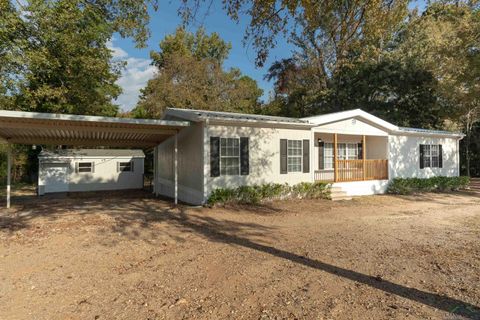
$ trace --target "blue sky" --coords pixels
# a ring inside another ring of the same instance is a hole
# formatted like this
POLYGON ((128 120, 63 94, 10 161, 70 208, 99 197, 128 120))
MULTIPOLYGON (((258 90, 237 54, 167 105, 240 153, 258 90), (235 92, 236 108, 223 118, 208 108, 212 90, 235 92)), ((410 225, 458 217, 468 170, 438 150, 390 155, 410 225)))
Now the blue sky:
MULTIPOLYGON (((123 110, 130 110, 137 104, 139 91, 154 74, 155 68, 150 65, 149 54, 151 50, 158 50, 158 43, 168 34, 172 34, 181 22, 177 14, 178 5, 176 1, 169 2, 160 0, 161 4, 158 11, 152 11, 150 24, 151 36, 147 43, 147 47, 142 49, 135 48, 135 44, 129 39, 123 39, 118 36, 114 37, 109 45, 114 52, 114 57, 126 60, 127 66, 118 82, 124 92, 116 101, 123 110)), ((269 93, 272 89, 273 84, 263 80, 266 71, 273 61, 291 56, 293 48, 282 36, 277 39, 277 46, 272 50, 263 68, 255 68, 255 53, 252 48, 244 47, 242 43, 244 33, 250 17, 242 18, 239 24, 234 23, 224 12, 219 5, 215 5, 210 8, 209 14, 200 22, 189 26, 190 32, 203 25, 208 33, 216 32, 225 40, 232 44, 229 58, 225 62, 225 68, 238 67, 245 74, 255 79, 264 91, 263 100, 267 99, 269 93)), ((414 6, 424 7, 424 1, 418 1, 414 6)))

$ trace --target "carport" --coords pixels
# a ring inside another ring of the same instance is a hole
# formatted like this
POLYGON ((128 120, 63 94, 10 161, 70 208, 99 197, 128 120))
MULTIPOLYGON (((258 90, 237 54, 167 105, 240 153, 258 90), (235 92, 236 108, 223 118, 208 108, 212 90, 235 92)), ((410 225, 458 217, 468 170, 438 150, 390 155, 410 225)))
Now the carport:
MULTIPOLYGON (((178 204, 178 173, 177 164, 178 160, 177 134, 182 128, 189 126, 189 122, 146 119, 138 119, 107 117, 74 115, 11 111, 0 110, 0 142, 8 144, 7 153, 7 208, 10 208, 11 190, 11 173, 12 165, 11 144, 43 145, 61 145, 89 147, 121 147, 154 148, 167 138, 174 136, 174 184, 175 188, 174 197, 175 204, 178 204)), ((156 172, 155 172, 154 185, 156 185, 156 172)), ((158 168, 155 163, 154 168, 158 168)))

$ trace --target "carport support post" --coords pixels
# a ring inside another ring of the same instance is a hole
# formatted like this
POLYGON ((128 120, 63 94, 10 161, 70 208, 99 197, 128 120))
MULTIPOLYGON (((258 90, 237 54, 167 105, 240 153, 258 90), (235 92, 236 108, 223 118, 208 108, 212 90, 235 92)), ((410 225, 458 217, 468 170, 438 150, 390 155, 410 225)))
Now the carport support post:
POLYGON ((178 130, 175 134, 174 139, 174 197, 175 205, 179 204, 178 203, 178 130))
POLYGON ((11 188, 11 172, 12 162, 11 149, 11 145, 10 142, 7 146, 7 190, 6 197, 7 205, 6 203, 7 208, 10 208, 11 188))

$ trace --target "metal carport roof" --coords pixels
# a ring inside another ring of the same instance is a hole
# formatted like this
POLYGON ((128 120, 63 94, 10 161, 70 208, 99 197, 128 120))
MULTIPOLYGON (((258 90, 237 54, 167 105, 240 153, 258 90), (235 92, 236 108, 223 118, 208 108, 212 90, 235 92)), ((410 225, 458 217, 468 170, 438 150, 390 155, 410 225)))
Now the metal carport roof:
POLYGON ((181 129, 190 124, 184 121, 155 120, 147 119, 134 119, 76 115, 10 111, 0 110, 0 138, 6 142, 20 144, 40 144, 86 146, 136 147, 151 147, 155 146, 181 129))
MULTIPOLYGON (((155 147, 169 137, 175 136, 174 160, 175 180, 175 203, 177 203, 178 176, 177 167, 177 132, 190 125, 187 121, 179 121, 144 119, 137 119, 61 114, 56 114, 0 110, 0 142, 18 144, 37 144, 83 146, 134 147, 155 147)), ((8 148, 7 199, 7 207, 10 207, 10 193, 11 155, 10 148, 8 148)))

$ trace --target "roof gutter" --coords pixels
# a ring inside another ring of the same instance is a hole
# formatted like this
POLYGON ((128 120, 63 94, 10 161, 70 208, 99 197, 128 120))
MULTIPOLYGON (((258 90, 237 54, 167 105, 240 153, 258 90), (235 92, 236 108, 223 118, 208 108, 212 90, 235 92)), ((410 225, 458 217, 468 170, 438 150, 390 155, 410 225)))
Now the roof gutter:
POLYGON ((453 133, 444 132, 446 133, 432 131, 432 132, 425 131, 413 132, 415 131, 402 130, 400 127, 399 129, 392 131, 392 134, 400 135, 419 136, 427 136, 438 137, 455 138, 460 140, 464 138, 466 134, 451 132, 453 133))
POLYGON ((218 125, 227 124, 234 124, 251 126, 254 125, 266 125, 269 127, 282 127, 295 128, 308 129, 312 128, 317 125, 309 123, 291 122, 270 121, 262 120, 257 120, 243 119, 241 120, 224 118, 226 119, 216 119, 208 117, 202 116, 198 116, 198 120, 203 121, 209 121, 209 124, 220 124, 218 125))

